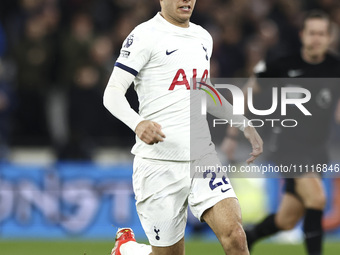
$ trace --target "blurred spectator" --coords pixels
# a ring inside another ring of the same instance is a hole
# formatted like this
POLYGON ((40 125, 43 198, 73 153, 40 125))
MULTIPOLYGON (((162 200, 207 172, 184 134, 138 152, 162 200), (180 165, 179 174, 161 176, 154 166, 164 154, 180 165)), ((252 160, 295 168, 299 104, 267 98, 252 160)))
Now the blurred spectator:
POLYGON ((0 58, 4 56, 6 48, 6 38, 5 33, 1 24, 0 22, 0 58))
POLYGON ((7 67, 7 65, 4 60, 5 55, 6 51, 6 36, 0 22, 0 161, 5 160, 8 154, 8 147, 10 127, 10 114, 12 110, 13 106, 13 97, 11 89, 9 82, 6 78, 10 77, 10 72, 7 67), (7 76, 4 75, 7 73, 7 76))
POLYGON ((7 159, 8 153, 8 147, 10 131, 11 125, 10 127, 11 114, 13 107, 13 94, 10 85, 6 80, 4 74, 9 71, 4 62, 0 59, 0 161, 7 159))
POLYGON ((98 36, 94 41, 92 46, 91 47, 90 52, 90 56, 92 60, 97 67, 97 68, 101 70, 100 72, 101 76, 101 87, 105 88, 104 87, 107 80, 108 80, 114 65, 115 61, 114 57, 113 59, 113 54, 114 50, 112 42, 108 36, 98 36))
POLYGON ((45 108, 45 96, 51 84, 51 75, 55 50, 47 34, 47 28, 45 20, 42 14, 30 17, 26 23, 24 36, 15 47, 14 52, 14 58, 16 62, 17 70, 17 86, 16 91, 18 98, 18 106, 16 110, 16 120, 15 124, 16 134, 20 137, 20 141, 24 143, 26 138, 33 139, 36 144, 48 142, 45 108))
POLYGON ((87 160, 92 159, 93 150, 95 149, 95 142, 93 138, 96 133, 100 130, 101 118, 103 110, 102 99, 103 90, 100 89, 101 79, 100 70, 90 63, 88 64, 84 63, 78 67, 73 78, 73 85, 69 93, 69 112, 70 134, 69 142, 64 150, 61 154, 59 158, 67 158, 87 160))
POLYGON ((61 63, 60 85, 67 88, 71 85, 73 78, 74 74, 79 66, 85 62, 89 59, 90 49, 94 39, 94 26, 93 21, 89 15, 85 12, 81 12, 74 15, 72 19, 69 31, 61 37, 61 56, 60 65, 61 63))
POLYGON ((299 50, 301 45, 299 37, 299 30, 301 22, 303 16, 302 5, 302 0, 276 0, 270 13, 269 13, 267 18, 269 18, 277 25, 279 38, 278 45, 276 54, 281 54, 278 57, 291 54, 299 50))
POLYGON ((69 110, 69 116, 68 120, 70 133, 69 140, 67 144, 60 153, 59 157, 64 159, 67 158, 88 160, 92 159, 93 151, 96 146, 95 136, 100 133, 104 123, 103 119, 105 118, 104 113, 105 111, 102 104, 102 97, 105 85, 110 76, 113 64, 112 53, 113 50, 112 43, 108 37, 104 36, 98 36, 93 42, 88 52, 89 54, 88 59, 78 66, 73 76, 68 94, 69 110))
MULTIPOLYGON (((49 113, 51 132, 53 143, 58 153, 61 158, 67 158, 71 157, 70 150, 70 145, 74 140, 74 134, 71 122, 71 105, 73 98, 69 96, 73 90, 75 77, 79 67, 83 65, 89 61, 91 45, 92 45, 95 38, 93 21, 90 15, 86 12, 81 11, 76 13, 71 17, 70 28, 62 31, 58 38, 59 46, 57 63, 60 65, 55 69, 58 74, 56 85, 51 92, 50 95, 49 113)), ((70 1, 67 5, 77 4, 77 1, 70 1)), ((78 146, 79 142, 76 143, 75 148, 78 146)), ((88 119, 88 123, 92 120, 88 119)))

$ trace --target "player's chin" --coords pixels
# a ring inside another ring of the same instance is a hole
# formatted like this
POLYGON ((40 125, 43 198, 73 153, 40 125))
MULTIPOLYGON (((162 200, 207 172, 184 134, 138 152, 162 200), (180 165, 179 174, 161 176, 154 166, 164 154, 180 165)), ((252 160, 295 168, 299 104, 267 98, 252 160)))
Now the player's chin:
POLYGON ((191 15, 186 14, 184 15, 180 15, 178 16, 178 20, 180 20, 182 24, 183 23, 190 21, 191 15))
POLYGON ((192 10, 188 11, 183 11, 180 9, 179 8, 177 15, 178 13, 178 17, 182 19, 190 19, 190 18, 192 14, 192 10))

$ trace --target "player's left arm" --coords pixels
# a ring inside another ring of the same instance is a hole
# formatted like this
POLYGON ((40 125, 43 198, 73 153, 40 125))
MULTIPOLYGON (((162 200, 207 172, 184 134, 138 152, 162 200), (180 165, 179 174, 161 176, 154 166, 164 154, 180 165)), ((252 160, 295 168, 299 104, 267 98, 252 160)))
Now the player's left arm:
POLYGON ((245 116, 241 115, 233 115, 233 106, 217 91, 222 101, 222 105, 216 105, 212 98, 209 96, 207 96, 207 111, 214 116, 220 119, 224 119, 231 123, 240 130, 244 132, 244 136, 248 139, 252 147, 252 152, 250 153, 251 157, 246 160, 247 164, 253 163, 256 158, 262 154, 263 150, 263 141, 262 139, 254 127, 248 125, 249 120, 245 116))
MULTIPOLYGON (((229 121, 233 121, 233 123, 240 123, 233 126, 244 132, 245 137, 247 138, 250 143, 252 147, 252 151, 250 154, 251 157, 246 160, 247 164, 253 163, 256 158, 262 154, 263 150, 263 143, 262 139, 258 133, 255 128, 248 125, 248 120, 245 116, 241 115, 233 115, 233 106, 217 91, 216 91, 221 99, 223 105, 215 105, 215 103, 211 97, 207 95, 207 111, 214 116, 221 119, 225 119, 229 121)), ((210 45, 209 50, 210 48, 209 54, 211 60, 213 48, 213 40, 210 34, 209 35, 210 45)))

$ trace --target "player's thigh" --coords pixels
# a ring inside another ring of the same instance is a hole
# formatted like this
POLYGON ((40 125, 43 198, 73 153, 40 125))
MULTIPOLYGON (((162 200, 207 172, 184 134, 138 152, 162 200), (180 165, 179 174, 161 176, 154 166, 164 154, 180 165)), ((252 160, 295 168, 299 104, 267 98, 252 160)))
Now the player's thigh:
POLYGON ((301 200, 295 195, 291 193, 285 193, 282 198, 279 208, 275 216, 275 220, 276 224, 280 229, 285 230, 293 229, 298 222, 303 216, 305 212, 305 209, 303 204, 301 200))
POLYGON ((211 208, 206 211, 202 216, 203 220, 207 223, 214 232, 222 245, 227 255, 230 252, 235 252, 231 254, 234 254, 237 252, 241 252, 238 254, 248 254, 247 250, 246 237, 245 233, 242 226, 241 211, 237 198, 228 198, 219 202, 211 208))
POLYGON ((224 248, 225 252, 229 252, 232 249, 237 248, 236 250, 241 252, 246 250, 246 243, 245 234, 242 227, 241 220, 241 210, 237 198, 230 181, 222 171, 218 171, 218 169, 212 166, 222 166, 216 154, 211 153, 194 162, 194 170, 197 165, 201 167, 197 168, 207 170, 201 174, 196 173, 192 180, 191 190, 188 201, 193 215, 200 220, 207 222, 215 233, 224 248))
POLYGON ((228 198, 219 202, 212 207, 206 210, 202 216, 202 218, 212 229, 218 237, 230 232, 236 227, 241 226, 242 222, 241 211, 237 198, 228 198))
POLYGON ((295 189, 297 194, 299 195, 303 202, 305 207, 308 208, 318 209, 323 210, 325 206, 326 202, 326 197, 322 181, 322 179, 316 175, 311 175, 295 179, 295 189))
POLYGON ((133 185, 135 194, 137 211, 143 228, 151 245, 157 247, 169 247, 174 245, 180 241, 184 236, 185 229, 187 218, 187 200, 190 190, 189 163, 166 162, 136 158, 134 162, 133 185))
POLYGON ((167 247, 158 247, 152 246, 152 255, 175 255, 173 254, 179 255, 183 255, 185 254, 184 237, 182 239, 175 244, 171 246, 167 247))

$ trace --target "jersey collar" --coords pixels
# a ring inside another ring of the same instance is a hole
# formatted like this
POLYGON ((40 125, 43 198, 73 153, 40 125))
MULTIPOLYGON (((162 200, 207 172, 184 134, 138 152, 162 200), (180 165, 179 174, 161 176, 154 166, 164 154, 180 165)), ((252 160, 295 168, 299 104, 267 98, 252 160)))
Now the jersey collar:
POLYGON ((190 32, 192 28, 192 24, 193 23, 189 22, 189 27, 186 28, 177 26, 169 22, 164 18, 162 16, 160 13, 161 12, 158 12, 155 17, 157 21, 161 22, 160 23, 173 31, 184 32, 190 32))

